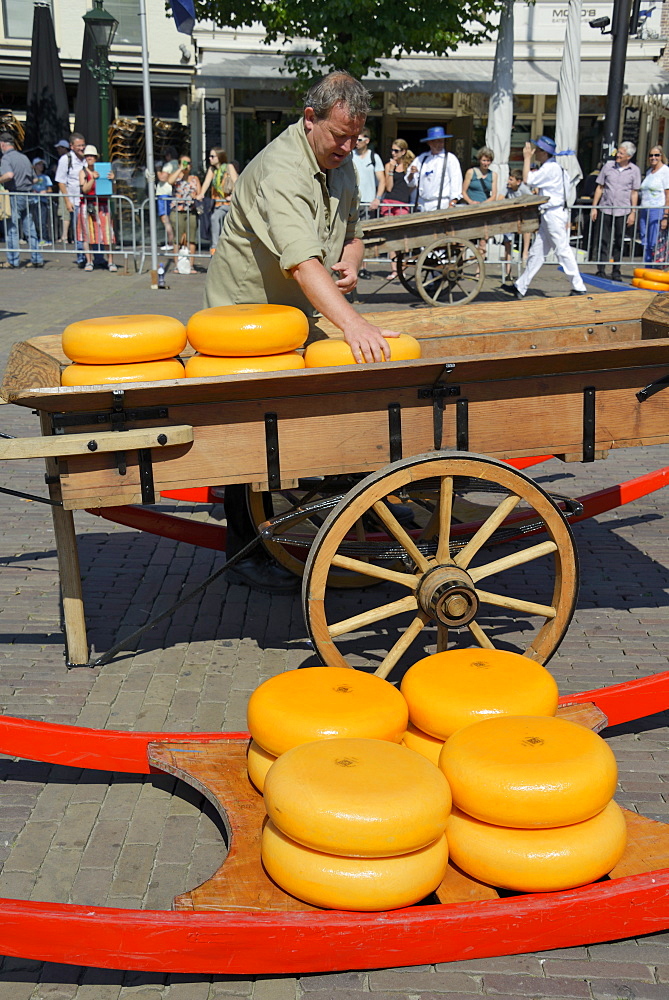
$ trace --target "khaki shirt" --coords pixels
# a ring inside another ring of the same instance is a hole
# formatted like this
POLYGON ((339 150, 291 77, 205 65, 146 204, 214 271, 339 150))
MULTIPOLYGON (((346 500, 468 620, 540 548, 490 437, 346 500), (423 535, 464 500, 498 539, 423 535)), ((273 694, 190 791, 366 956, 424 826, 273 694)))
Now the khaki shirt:
POLYGON ((318 258, 327 269, 339 261, 345 242, 363 234, 358 219, 358 192, 355 171, 350 158, 327 175, 321 170, 307 141, 304 125, 301 120, 290 126, 258 154, 244 170, 235 186, 231 205, 215 255, 210 264, 205 289, 205 306, 264 303, 295 306, 311 317, 315 311, 289 270, 311 258, 318 258))

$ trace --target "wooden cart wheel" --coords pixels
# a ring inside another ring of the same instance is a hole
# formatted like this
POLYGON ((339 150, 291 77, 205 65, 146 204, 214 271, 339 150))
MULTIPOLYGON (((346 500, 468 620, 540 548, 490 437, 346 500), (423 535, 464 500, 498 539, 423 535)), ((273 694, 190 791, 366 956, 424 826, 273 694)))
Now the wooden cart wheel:
POLYGON ((303 583, 303 611, 312 642, 324 665, 348 667, 347 654, 364 668, 376 667, 376 674, 385 678, 417 639, 405 666, 431 651, 475 643, 485 648, 512 648, 543 664, 549 660, 566 632, 576 603, 578 574, 576 551, 570 527, 553 499, 525 475, 497 460, 465 453, 435 452, 394 463, 366 478, 341 499, 320 528, 308 556, 303 583), (383 600, 370 594, 361 613, 342 619, 335 600, 326 597, 326 581, 332 565, 384 580, 390 588, 383 600), (337 552, 352 526, 370 514, 383 522, 402 557, 389 550, 386 560, 366 563, 337 552), (383 500, 390 495, 426 497, 432 492, 431 517, 419 541, 409 535, 383 500), (485 496, 483 520, 462 539, 454 512, 463 497, 475 500, 485 496), (505 554, 492 556, 483 546, 503 542, 505 554), (501 608, 515 613, 498 622, 490 616, 501 608), (524 629, 520 641, 508 642, 504 634, 524 629), (395 615, 409 615, 402 632, 395 615), (385 655, 372 653, 380 648, 390 648, 385 655))
MULTIPOLYGON (((303 576, 305 563, 309 549, 326 515, 311 515, 291 524, 281 534, 289 540, 283 541, 261 537, 261 543, 267 552, 281 565, 299 577, 303 576)), ((283 513, 309 500, 317 499, 323 494, 317 489, 318 484, 315 480, 312 489, 301 488, 263 493, 247 488, 247 507, 256 531, 260 534, 260 526, 270 518, 283 513)), ((369 587, 378 584, 379 580, 344 569, 332 568, 328 574, 328 586, 343 589, 369 587)), ((354 531, 359 537, 361 525, 355 525, 354 531)))
POLYGON ((485 275, 485 265, 483 255, 477 246, 470 242, 453 238, 440 238, 422 251, 416 260, 415 279, 418 293, 428 304, 436 306, 462 305, 474 299, 481 289, 485 275))
POLYGON ((399 250, 396 255, 396 266, 399 280, 406 290, 410 292, 413 296, 419 297, 419 293, 416 285, 416 253, 405 253, 399 250))

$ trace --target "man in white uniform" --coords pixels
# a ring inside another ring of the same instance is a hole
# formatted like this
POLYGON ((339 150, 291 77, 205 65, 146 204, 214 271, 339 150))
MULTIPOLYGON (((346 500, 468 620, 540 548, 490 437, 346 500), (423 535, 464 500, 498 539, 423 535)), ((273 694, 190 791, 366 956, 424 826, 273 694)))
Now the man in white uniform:
POLYGON ((534 143, 526 142, 524 148, 523 182, 538 190, 541 195, 548 198, 548 203, 541 207, 541 223, 529 252, 526 269, 515 284, 501 286, 501 290, 519 298, 524 297, 532 280, 543 264, 550 250, 554 249, 559 262, 572 285, 571 295, 582 295, 586 293, 586 288, 580 274, 574 253, 569 243, 567 226, 569 219, 566 203, 568 180, 566 174, 555 158, 556 154, 555 141, 542 135, 534 143), (539 165, 538 169, 531 170, 531 163, 534 156, 539 165))
POLYGON ((445 150, 445 139, 453 137, 444 131, 443 126, 428 128, 428 135, 420 141, 428 144, 429 151, 416 157, 406 173, 406 182, 408 187, 416 190, 415 206, 418 210, 427 211, 449 208, 457 203, 462 196, 463 177, 459 161, 455 155, 445 150))

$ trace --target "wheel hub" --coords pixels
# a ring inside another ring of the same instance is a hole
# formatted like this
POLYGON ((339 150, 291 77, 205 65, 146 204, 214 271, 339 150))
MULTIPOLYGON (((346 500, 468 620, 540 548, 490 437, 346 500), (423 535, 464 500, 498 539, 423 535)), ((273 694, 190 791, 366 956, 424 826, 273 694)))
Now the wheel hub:
POLYGON ((473 581, 467 572, 452 564, 435 567, 424 574, 417 589, 418 604, 425 613, 443 625, 450 627, 466 626, 476 615, 479 604, 473 581))

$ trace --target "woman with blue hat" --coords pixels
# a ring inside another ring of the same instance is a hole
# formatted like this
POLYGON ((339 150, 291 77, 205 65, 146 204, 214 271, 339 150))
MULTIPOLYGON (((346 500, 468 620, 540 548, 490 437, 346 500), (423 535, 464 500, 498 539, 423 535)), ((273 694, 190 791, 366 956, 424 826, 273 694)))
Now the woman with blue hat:
POLYGON ((462 195, 463 178, 459 161, 455 155, 445 150, 445 140, 452 137, 440 126, 428 128, 427 136, 420 140, 428 144, 429 152, 421 154, 414 160, 406 174, 406 182, 408 187, 416 192, 414 203, 417 210, 428 211, 448 208, 457 203, 462 195))
POLYGON ((557 153, 554 140, 541 135, 534 143, 526 142, 523 151, 523 181, 531 187, 538 189, 541 195, 548 198, 548 202, 540 207, 541 219, 539 229, 531 246, 525 270, 516 283, 511 285, 503 285, 500 289, 518 298, 524 297, 532 280, 544 263, 550 250, 554 249, 559 262, 572 285, 571 295, 582 295, 586 293, 586 288, 580 274, 574 253, 570 245, 568 234, 569 214, 567 208, 568 176, 555 157, 572 152, 567 150, 557 153), (539 165, 537 169, 531 170, 533 156, 539 165))

